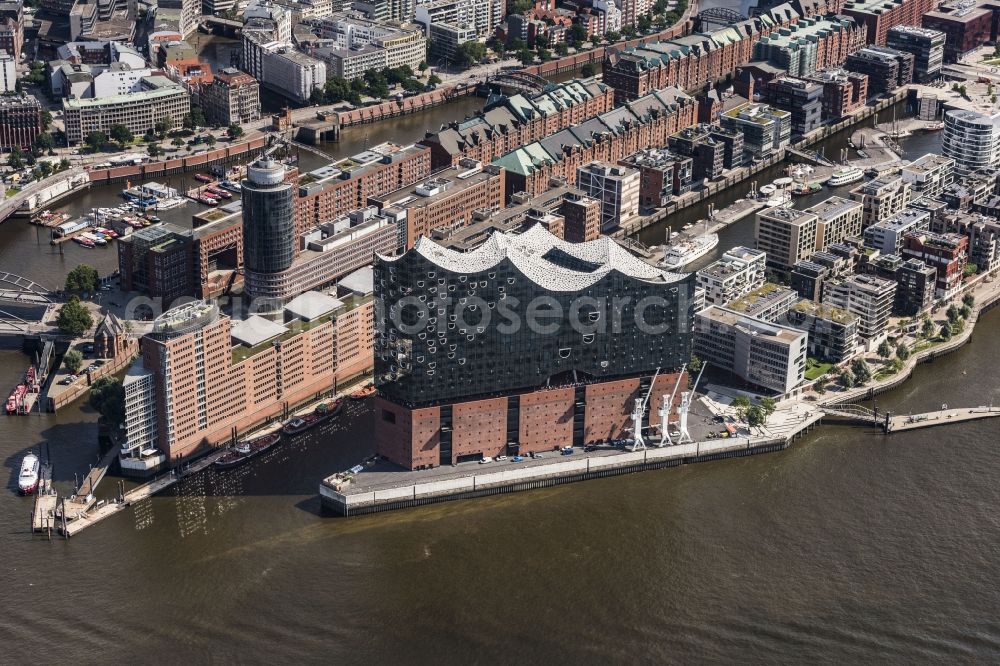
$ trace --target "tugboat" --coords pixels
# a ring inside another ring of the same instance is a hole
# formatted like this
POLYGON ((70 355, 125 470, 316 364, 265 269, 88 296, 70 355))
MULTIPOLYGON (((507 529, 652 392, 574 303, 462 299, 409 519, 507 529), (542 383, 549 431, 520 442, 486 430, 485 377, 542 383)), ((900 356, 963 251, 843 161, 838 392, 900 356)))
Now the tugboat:
POLYGON ((261 454, 273 447, 280 441, 281 436, 280 432, 277 432, 248 440, 238 442, 234 449, 216 460, 214 464, 217 468, 224 469, 234 467, 241 464, 253 457, 261 454))
POLYGON ((363 400, 375 394, 378 390, 372 384, 352 392, 348 397, 352 400, 363 400))
POLYGON ((342 405, 341 399, 331 403, 320 403, 312 413, 302 417, 296 417, 283 424, 282 431, 285 434, 290 436, 299 434, 324 422, 335 415, 339 413, 342 405))
POLYGON ((39 458, 35 455, 30 453, 23 458, 18 479, 18 487, 20 495, 29 495, 35 492, 37 488, 39 480, 40 463, 39 458))

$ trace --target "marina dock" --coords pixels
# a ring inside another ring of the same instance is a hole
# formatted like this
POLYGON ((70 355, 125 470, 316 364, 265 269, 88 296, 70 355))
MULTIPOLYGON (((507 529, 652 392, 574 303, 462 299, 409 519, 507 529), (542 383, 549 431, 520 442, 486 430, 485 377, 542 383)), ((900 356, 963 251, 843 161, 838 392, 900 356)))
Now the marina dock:
POLYGON ((35 497, 31 523, 33 532, 47 532, 50 536, 52 531, 56 526, 56 508, 58 500, 57 494, 52 485, 52 465, 48 463, 43 463, 40 469, 38 486, 35 497))

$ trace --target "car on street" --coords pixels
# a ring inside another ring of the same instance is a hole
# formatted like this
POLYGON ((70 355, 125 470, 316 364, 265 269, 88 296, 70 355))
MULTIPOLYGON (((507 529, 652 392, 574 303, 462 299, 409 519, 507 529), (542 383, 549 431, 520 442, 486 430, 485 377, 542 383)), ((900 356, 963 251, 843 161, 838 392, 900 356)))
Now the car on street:
POLYGON ((518 463, 524 461, 525 458, 519 455, 516 455, 511 458, 511 462, 518 463))
POLYGON ((505 455, 500 455, 495 458, 495 461, 500 462, 508 460, 508 457, 505 455))
POLYGON ((488 464, 493 462, 493 458, 491 457, 484 456, 479 462, 479 464, 488 464))

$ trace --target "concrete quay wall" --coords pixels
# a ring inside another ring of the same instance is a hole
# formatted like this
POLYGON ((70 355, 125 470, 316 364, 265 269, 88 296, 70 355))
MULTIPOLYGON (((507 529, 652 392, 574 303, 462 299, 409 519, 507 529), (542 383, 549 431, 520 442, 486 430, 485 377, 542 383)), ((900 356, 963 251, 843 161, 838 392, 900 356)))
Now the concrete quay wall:
POLYGON ((690 463, 759 454, 781 450, 787 447, 791 440, 790 436, 781 438, 723 439, 600 456, 561 458, 547 464, 529 467, 510 467, 500 471, 395 487, 381 488, 360 492, 338 491, 333 481, 325 480, 320 484, 320 496, 323 506, 338 515, 353 516, 419 506, 439 502, 516 492, 690 463))

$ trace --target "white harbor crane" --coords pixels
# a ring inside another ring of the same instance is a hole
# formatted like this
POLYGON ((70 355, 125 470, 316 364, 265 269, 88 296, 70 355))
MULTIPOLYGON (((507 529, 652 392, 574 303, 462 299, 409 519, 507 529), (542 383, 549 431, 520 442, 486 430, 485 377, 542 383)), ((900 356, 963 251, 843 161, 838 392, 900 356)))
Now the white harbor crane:
POLYGON ((642 433, 642 428, 643 416, 658 375, 661 368, 657 367, 645 397, 635 399, 635 407, 632 416, 634 440, 633 438, 632 452, 647 448, 642 433))
POLYGON ((689 433, 687 424, 689 411, 697 386, 704 371, 706 363, 703 362, 700 372, 694 384, 690 390, 682 392, 681 399, 681 403, 679 407, 678 422, 679 433, 678 444, 693 442, 693 439, 689 433))
POLYGON ((658 446, 662 447, 673 443, 669 433, 669 424, 670 408, 673 403, 675 397, 681 381, 684 376, 687 364, 683 364, 674 387, 669 397, 665 393, 662 397, 662 404, 659 410, 661 438, 658 446))

